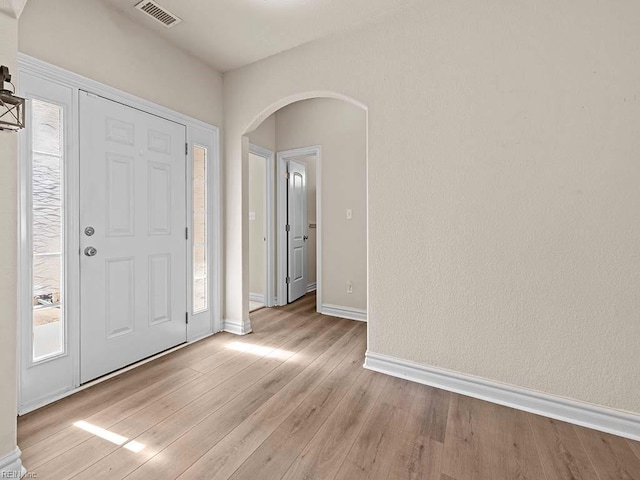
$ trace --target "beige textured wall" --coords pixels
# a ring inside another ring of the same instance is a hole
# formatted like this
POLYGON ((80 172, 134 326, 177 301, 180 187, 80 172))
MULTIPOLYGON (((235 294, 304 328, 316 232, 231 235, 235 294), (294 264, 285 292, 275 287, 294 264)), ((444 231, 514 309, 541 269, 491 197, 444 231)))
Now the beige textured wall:
MULTIPOLYGON (((17 382, 16 347, 17 329, 17 244, 17 133, 0 132, 0 263, 1 267, 0 274, 0 377, 2 384, 0 391, 0 458, 12 452, 16 445, 16 426, 17 404, 16 388, 17 382)), ((0 64, 8 66, 17 81, 16 68, 18 29, 18 21, 0 12, 0 64)))
POLYGON ((248 250, 241 240, 246 229, 242 189, 247 177, 239 139, 256 118, 271 113, 270 107, 284 98, 317 91, 332 91, 353 97, 369 106, 369 350, 579 400, 640 413, 639 389, 640 299, 640 161, 640 31, 637 27, 640 5, 637 1, 534 2, 489 0, 482 2, 465 1, 424 3, 380 23, 340 36, 305 45, 225 75, 226 177, 226 216, 234 220, 226 231, 226 241, 243 247, 226 252, 228 312, 239 312, 247 286, 237 272, 248 250))
MULTIPOLYGON (((327 304, 350 308, 367 309, 366 271, 366 112, 361 108, 341 100, 322 98, 294 103, 276 112, 276 141, 278 151, 316 145, 321 145, 322 203, 321 207, 323 235, 322 242, 322 302, 327 304), (353 294, 347 294, 347 282, 353 282, 353 294), (354 214, 351 220, 346 219, 346 209, 351 209, 354 214)), ((313 199, 313 215, 309 215, 309 223, 315 223, 315 192, 308 192, 313 199)), ((315 249, 312 244, 308 255, 315 263, 315 249)), ((311 243, 315 244, 316 231, 309 230, 311 243)))
MULTIPOLYGON (((267 149, 274 153, 274 159, 275 159, 276 149, 276 130, 275 115, 271 115, 254 130, 247 135, 250 143, 257 146, 267 149)), ((272 283, 275 287, 277 280, 277 269, 273 268, 273 274, 272 283)), ((272 255, 276 258, 277 245, 275 241, 271 244, 272 250, 272 255)), ((256 268, 250 266, 249 280, 251 283, 252 274, 253 269, 256 268)), ((274 173, 274 181, 272 191, 276 192, 275 177, 275 171, 274 173)), ((273 227, 275 233, 275 221, 273 227)), ((252 293, 257 293, 250 289, 252 293)), ((275 291, 271 293, 275 296, 275 291)), ((271 218, 275 218, 275 212, 273 217, 271 218)), ((274 169, 275 167, 275 160, 274 161, 274 169)))
POLYGON ((250 293, 264 295, 266 291, 266 246, 265 242, 266 232, 266 210, 265 206, 266 184, 266 162, 264 158, 253 154, 249 154, 249 210, 250 214, 249 225, 250 246, 249 267, 250 293), (251 214, 255 215, 252 220, 251 214))
POLYGON ((247 135, 251 144, 259 146, 275 153, 277 149, 276 144, 276 119, 275 115, 271 115, 254 130, 247 135))
POLYGON ((19 22, 19 51, 100 82, 146 99, 201 120, 218 126, 222 126, 222 76, 203 63, 137 24, 99 0, 30 0, 23 12, 19 22))

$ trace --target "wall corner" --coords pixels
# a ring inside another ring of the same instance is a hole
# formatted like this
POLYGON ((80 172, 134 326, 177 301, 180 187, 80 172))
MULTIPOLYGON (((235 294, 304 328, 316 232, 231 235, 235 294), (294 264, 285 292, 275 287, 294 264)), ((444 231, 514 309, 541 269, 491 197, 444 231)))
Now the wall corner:
POLYGON ((27 472, 21 461, 21 451, 17 446, 14 451, 0 458, 0 478, 7 479, 18 479, 23 477, 27 472))

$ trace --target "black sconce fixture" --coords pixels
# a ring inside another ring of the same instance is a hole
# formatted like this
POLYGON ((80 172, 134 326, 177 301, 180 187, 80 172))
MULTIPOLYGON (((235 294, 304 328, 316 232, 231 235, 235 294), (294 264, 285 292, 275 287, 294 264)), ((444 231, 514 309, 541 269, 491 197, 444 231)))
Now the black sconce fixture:
POLYGON ((25 99, 15 95, 15 87, 11 82, 11 75, 7 66, 0 66, 0 130, 15 131, 25 128, 25 99), (5 83, 9 83, 13 88, 13 92, 5 88, 5 83))

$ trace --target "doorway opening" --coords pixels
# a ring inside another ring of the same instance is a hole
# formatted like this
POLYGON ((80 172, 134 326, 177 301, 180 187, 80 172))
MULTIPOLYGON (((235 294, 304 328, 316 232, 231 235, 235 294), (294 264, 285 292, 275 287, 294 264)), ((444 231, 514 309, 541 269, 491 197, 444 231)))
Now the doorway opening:
POLYGON ((248 171, 249 261, 249 311, 253 310, 253 302, 264 299, 264 306, 284 306, 304 298, 315 303, 315 309, 318 313, 350 319, 366 321, 367 295, 367 197, 366 193, 367 145, 367 112, 361 106, 336 98, 311 98, 290 103, 272 113, 246 135, 250 146, 248 156, 248 171), (253 201, 262 194, 263 176, 257 165, 266 165, 255 157, 256 146, 268 152, 275 152, 276 160, 267 173, 273 173, 273 179, 267 180, 266 205, 275 200, 263 217, 268 222, 265 228, 260 222, 258 210, 263 206, 253 201), (269 265, 260 259, 272 256, 274 261, 269 265), (263 284, 266 288, 264 296, 257 291, 263 284), (260 269, 261 264, 266 266, 266 277, 260 269), (260 238, 260 232, 267 234, 260 238))
POLYGON ((274 152, 266 148, 251 144, 249 151, 249 259, 250 262, 249 312, 273 305, 275 300, 268 293, 272 291, 273 275, 269 275, 273 268, 274 257, 272 236, 273 198, 274 152))
POLYGON ((220 331, 219 209, 220 205, 218 136, 217 128, 119 91, 25 56, 20 58, 20 94, 29 100, 26 112, 29 126, 20 134, 19 209, 19 414, 27 413, 172 349, 220 331))
POLYGON ((321 203, 317 199, 319 173, 321 164, 321 146, 314 146, 278 152, 278 178, 285 178, 285 182, 279 182, 277 190, 278 202, 278 277, 278 297, 286 300, 286 304, 295 302, 307 294, 316 291, 316 310, 322 303, 321 289, 318 289, 318 275, 321 271, 321 251, 318 247, 318 243, 321 239, 321 223, 317 220, 322 217, 318 213, 321 203))

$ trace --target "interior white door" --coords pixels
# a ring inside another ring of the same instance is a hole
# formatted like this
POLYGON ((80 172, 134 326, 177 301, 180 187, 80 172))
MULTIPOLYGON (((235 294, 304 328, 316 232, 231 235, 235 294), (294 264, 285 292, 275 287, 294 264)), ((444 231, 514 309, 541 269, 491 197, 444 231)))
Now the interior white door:
POLYGON ((186 271, 186 209, 185 186, 186 178, 185 127, 164 119, 82 91, 80 97, 80 239, 81 309, 81 382, 86 382, 186 341, 187 284, 186 271))
POLYGON ((306 191, 306 168, 305 164, 290 160, 288 165, 289 177, 287 193, 288 207, 288 302, 292 302, 305 295, 307 288, 307 249, 306 240, 308 239, 307 230, 306 191))

